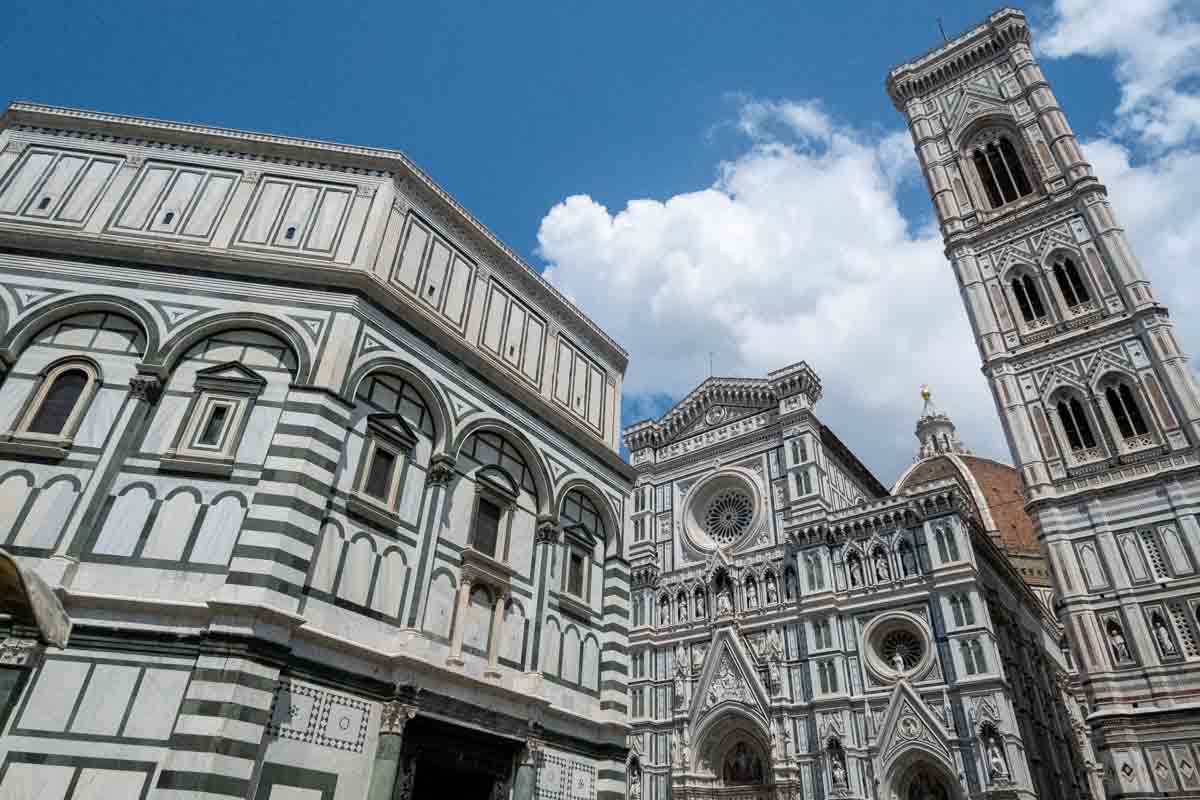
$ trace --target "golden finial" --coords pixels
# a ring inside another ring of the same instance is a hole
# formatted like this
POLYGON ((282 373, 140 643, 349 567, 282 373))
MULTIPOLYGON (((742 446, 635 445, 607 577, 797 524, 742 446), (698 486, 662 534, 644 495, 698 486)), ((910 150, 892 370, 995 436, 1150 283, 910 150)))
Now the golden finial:
POLYGON ((930 401, 931 396, 931 392, 930 388, 927 384, 923 384, 920 391, 922 399, 926 402, 930 401))

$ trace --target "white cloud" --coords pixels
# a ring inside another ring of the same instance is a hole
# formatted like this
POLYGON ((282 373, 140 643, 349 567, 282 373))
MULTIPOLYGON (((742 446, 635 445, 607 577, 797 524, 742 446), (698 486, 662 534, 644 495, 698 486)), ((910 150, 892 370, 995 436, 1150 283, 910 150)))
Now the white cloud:
POLYGON ((1050 29, 1041 40, 1042 52, 1051 57, 1082 55, 1116 58, 1116 77, 1121 87, 1121 101, 1117 114, 1123 129, 1153 147, 1167 148, 1184 144, 1200 135, 1200 96, 1195 87, 1200 75, 1200 14, 1192 0, 1056 0, 1050 29))
POLYGON ((935 230, 911 231, 897 204, 898 181, 917 175, 911 145, 904 131, 874 139, 832 121, 815 103, 757 102, 743 104, 738 126, 754 140, 739 157, 721 164, 714 186, 660 200, 636 199, 614 213, 584 194, 570 197, 550 210, 539 229, 540 254, 550 263, 545 276, 573 297, 633 354, 625 388, 626 394, 665 392, 681 397, 706 376, 710 351, 718 374, 754 376, 805 359, 822 375, 826 392, 817 412, 888 484, 910 460, 917 446, 912 431, 920 405, 917 388, 927 380, 973 447, 1001 457, 1005 451, 954 280, 935 230))

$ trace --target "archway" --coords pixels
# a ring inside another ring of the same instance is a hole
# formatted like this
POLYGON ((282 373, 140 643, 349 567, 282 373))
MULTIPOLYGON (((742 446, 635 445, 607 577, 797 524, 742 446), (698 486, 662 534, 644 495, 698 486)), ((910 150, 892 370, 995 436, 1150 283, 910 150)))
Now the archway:
POLYGON ((890 793, 883 795, 898 800, 961 800, 962 794, 958 783, 944 765, 932 759, 918 756, 902 761, 893 769, 890 785, 890 793))
POLYGON ((674 797, 679 798, 750 798, 767 800, 775 796, 775 791, 770 737, 764 720, 748 709, 731 705, 701 721, 695 730, 694 751, 682 753, 689 768, 673 779, 674 797))

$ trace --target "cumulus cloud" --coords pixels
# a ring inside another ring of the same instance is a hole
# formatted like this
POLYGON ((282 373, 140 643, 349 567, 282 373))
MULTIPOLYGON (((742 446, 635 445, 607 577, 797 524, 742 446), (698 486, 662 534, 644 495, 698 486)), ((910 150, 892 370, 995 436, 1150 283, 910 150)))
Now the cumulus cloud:
MULTIPOLYGON (((936 230, 904 218, 898 200, 906 181, 920 180, 907 131, 867 133, 830 117, 819 100, 769 100, 741 97, 731 127, 745 136, 741 154, 718 165, 713 185, 664 199, 632 199, 622 208, 608 209, 584 193, 567 198, 546 213, 539 230, 540 254, 548 264, 545 274, 629 349, 632 357, 625 387, 628 414, 649 414, 688 392, 706 376, 710 352, 718 375, 757 376, 803 358, 821 374, 826 392, 817 412, 888 485, 913 458, 918 385, 929 381, 940 406, 954 418, 967 445, 980 454, 1009 460, 991 397, 979 371, 978 353, 936 230)), ((1188 350, 1200 351, 1200 317, 1189 313, 1200 292, 1193 265, 1200 248, 1200 33, 1194 10, 1177 0, 1057 0, 1041 40, 1043 58, 1086 56, 1112 59, 1121 99, 1110 135, 1083 142, 1085 152, 1109 190, 1116 211, 1163 301, 1169 304, 1188 350)))
POLYGON ((1200 133, 1200 95, 1197 91, 1197 81, 1200 77, 1200 11, 1193 0, 1056 0, 1050 30, 1040 39, 1044 54, 1059 58, 1076 55, 1116 58, 1116 76, 1121 88, 1121 102, 1116 114, 1124 130, 1154 147, 1169 148, 1193 141, 1200 133))
POLYGON ((919 384, 928 381, 976 449, 1002 456, 1004 452, 991 400, 979 372, 977 352, 935 229, 912 230, 896 204, 900 181, 918 178, 907 132, 870 137, 830 118, 817 103, 746 101, 740 108, 737 127, 748 136, 744 153, 719 165, 714 185, 664 200, 638 199, 612 211, 586 195, 571 196, 548 211, 539 228, 540 253, 549 264, 545 275, 587 310, 633 354, 624 391, 632 397, 653 393, 683 396, 705 377, 710 352, 718 375, 757 376, 798 360, 806 360, 822 375, 826 395, 817 412, 888 484, 912 458, 919 384))

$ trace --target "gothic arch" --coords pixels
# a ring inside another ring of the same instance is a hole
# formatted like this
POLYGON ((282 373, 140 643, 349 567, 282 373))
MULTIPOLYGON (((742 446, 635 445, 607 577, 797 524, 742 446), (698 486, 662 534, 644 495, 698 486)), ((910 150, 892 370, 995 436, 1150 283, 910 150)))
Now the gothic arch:
POLYGON ((456 459, 463 446, 474 433, 488 431, 494 432, 509 441, 523 456, 533 479, 538 495, 538 515, 551 515, 556 507, 551 505, 554 500, 550 475, 538 450, 525 434, 503 419, 476 419, 465 426, 459 431, 448 449, 448 454, 456 459))
POLYGON ((97 312, 115 313, 134 321, 140 328, 145 338, 145 349, 141 357, 148 363, 157 357, 161 345, 159 331, 156 321, 148 309, 130 299, 108 295, 91 294, 74 296, 50 302, 36 308, 27 316, 19 320, 0 339, 0 354, 11 364, 28 345, 32 338, 49 325, 76 315, 97 312))
POLYGON ((207 317, 186 327, 169 340, 163 343, 161 352, 156 360, 163 373, 170 373, 181 359, 194 345, 207 338, 229 330, 255 330, 275 336, 288 346, 297 360, 297 368, 293 382, 302 385, 308 384, 311 379, 313 364, 311 355, 302 336, 292 327, 276 318, 256 312, 233 312, 207 317))
POLYGON ((883 770, 884 777, 881 783, 879 796, 901 800, 909 800, 913 785, 924 776, 929 780, 935 781, 945 792, 946 800, 966 800, 957 777, 957 769, 935 750, 915 742, 897 754, 883 770))
POLYGON ((709 762, 718 778, 721 766, 720 759, 740 734, 751 740, 760 748, 764 763, 764 771, 769 780, 771 773, 771 736, 767 721, 747 708, 735 705, 727 704, 718 707, 695 724, 691 737, 692 747, 690 766, 692 772, 700 771, 702 763, 709 762))
POLYGON ((446 453, 450 442, 454 440, 452 420, 453 418, 442 394, 431 380, 410 363, 392 354, 383 353, 373 357, 369 356, 357 364, 344 384, 346 397, 352 402, 361 383, 372 374, 379 372, 393 374, 411 384, 424 401, 434 418, 434 439, 433 454, 446 453))

